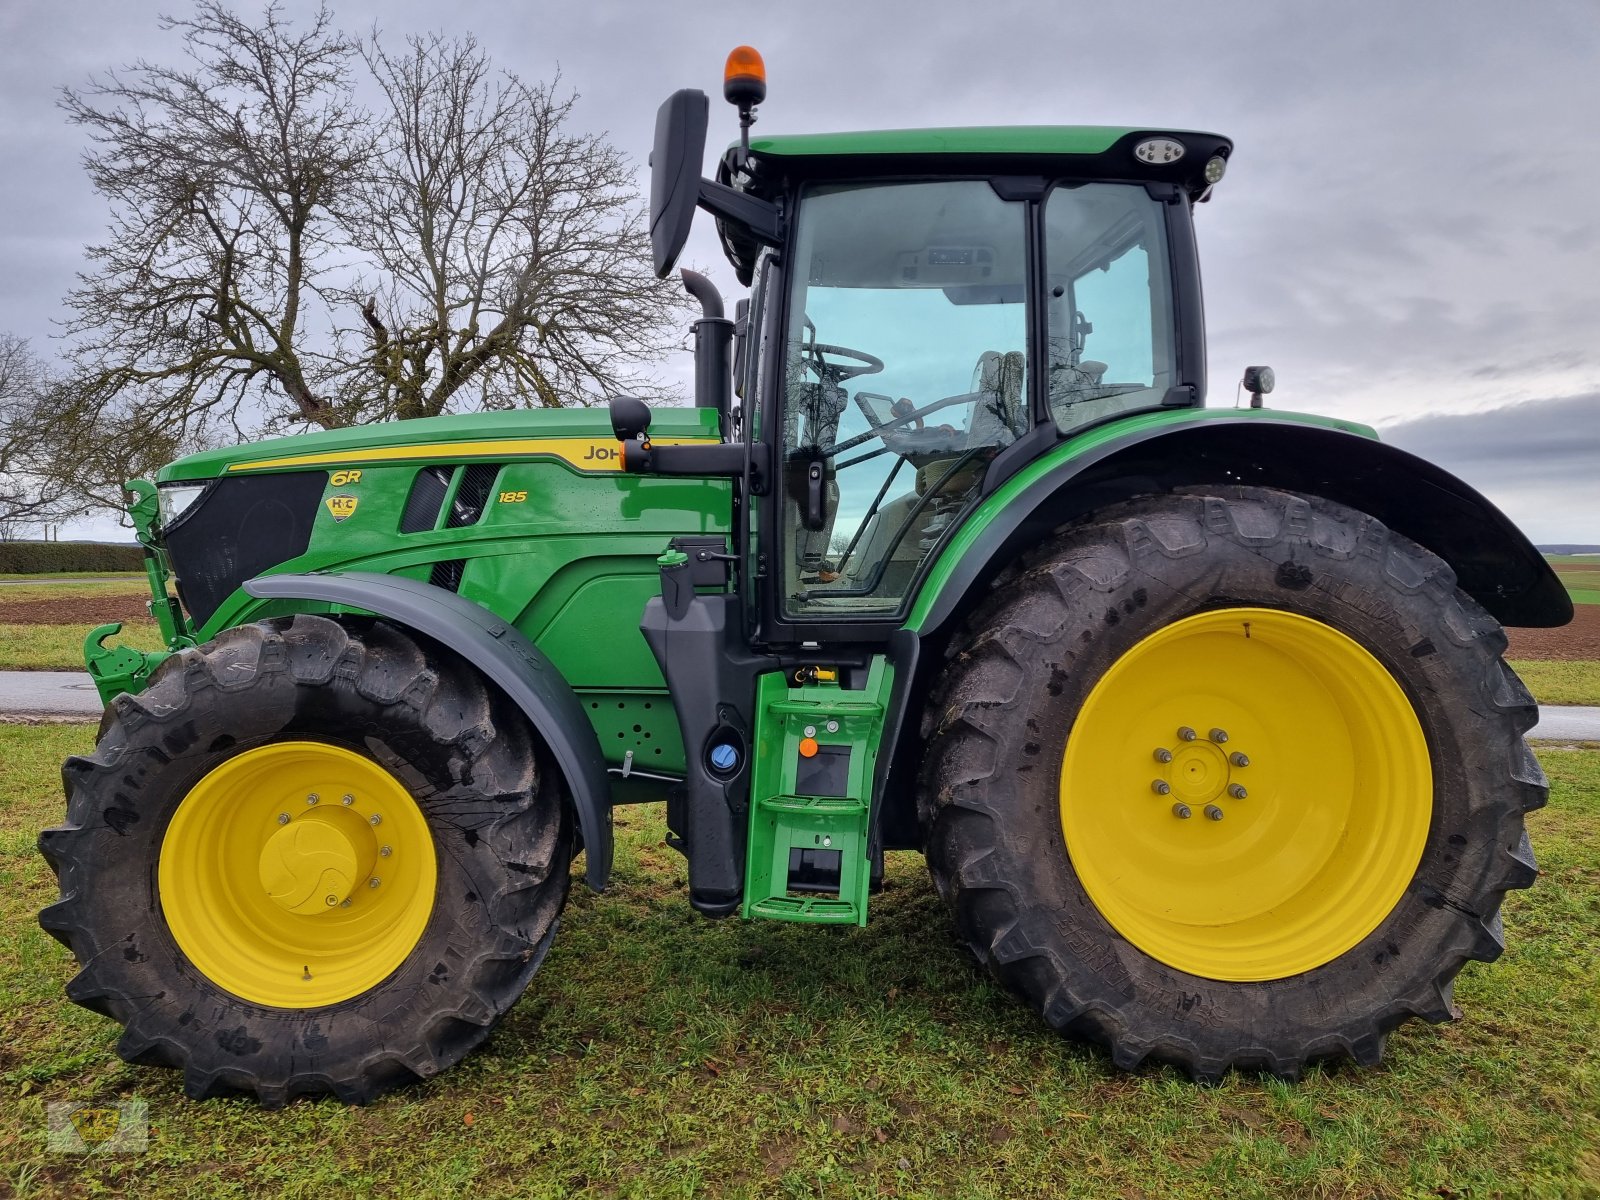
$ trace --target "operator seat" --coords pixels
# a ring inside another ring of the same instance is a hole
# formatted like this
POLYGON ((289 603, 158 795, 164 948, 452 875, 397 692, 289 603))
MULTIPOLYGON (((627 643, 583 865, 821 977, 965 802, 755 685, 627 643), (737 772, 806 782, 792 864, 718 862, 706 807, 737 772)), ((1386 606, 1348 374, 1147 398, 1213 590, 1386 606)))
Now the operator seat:
POLYGON ((916 469, 913 491, 882 506, 872 518, 844 572, 852 587, 866 583, 886 554, 890 560, 878 590, 883 595, 903 595, 922 562, 981 483, 992 454, 979 453, 946 477, 965 452, 984 447, 1004 448, 1024 432, 1030 424, 1025 384, 1025 355, 1019 351, 990 351, 981 354, 974 369, 972 391, 977 396, 964 434, 958 432, 960 451, 910 458, 916 469), (911 517, 917 503, 944 479, 940 492, 911 517), (909 517, 913 524, 895 544, 895 538, 909 517))

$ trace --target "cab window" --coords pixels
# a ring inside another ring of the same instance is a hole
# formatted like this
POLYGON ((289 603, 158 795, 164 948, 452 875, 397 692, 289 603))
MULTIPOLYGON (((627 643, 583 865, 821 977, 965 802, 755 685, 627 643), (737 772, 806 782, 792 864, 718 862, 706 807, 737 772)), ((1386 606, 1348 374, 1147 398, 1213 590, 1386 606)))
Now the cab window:
POLYGON ((1162 204, 1137 185, 1093 184, 1055 187, 1047 199, 1045 212, 1049 329, 1048 389, 1051 412, 1063 434, 1129 411, 1158 407, 1177 380, 1173 334, 1172 293, 1162 204))

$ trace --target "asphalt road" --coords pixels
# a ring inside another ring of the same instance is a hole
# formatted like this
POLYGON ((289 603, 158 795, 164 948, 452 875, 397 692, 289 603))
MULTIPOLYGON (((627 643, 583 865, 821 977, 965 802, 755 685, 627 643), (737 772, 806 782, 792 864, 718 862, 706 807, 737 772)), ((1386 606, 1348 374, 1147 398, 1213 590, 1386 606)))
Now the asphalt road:
POLYGON ((97 720, 103 707, 89 675, 84 672, 38 671, 0 671, 0 720, 97 720))
MULTIPOLYGON (((0 671, 0 721, 85 721, 98 719, 103 707, 88 674, 82 672, 0 671)), ((1533 739, 1564 741, 1600 741, 1600 707, 1541 706, 1539 724, 1528 734, 1533 739)))

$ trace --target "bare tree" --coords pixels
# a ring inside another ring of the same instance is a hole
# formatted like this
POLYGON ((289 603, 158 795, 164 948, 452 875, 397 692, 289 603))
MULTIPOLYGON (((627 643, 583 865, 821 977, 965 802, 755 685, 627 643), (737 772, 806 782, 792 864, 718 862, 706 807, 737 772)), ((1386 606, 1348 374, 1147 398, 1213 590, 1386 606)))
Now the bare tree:
POLYGON ((123 482, 138 478, 151 478, 160 467, 186 454, 217 445, 235 436, 231 424, 221 425, 202 414, 188 421, 167 420, 171 396, 157 383, 126 386, 111 398, 84 391, 71 379, 57 379, 43 396, 42 407, 47 414, 38 424, 33 456, 34 470, 49 491, 78 512, 98 510, 124 515, 123 482))
POLYGON ((94 187, 112 206, 109 238, 86 251, 91 267, 68 298, 82 398, 91 411, 148 385, 160 385, 163 419, 184 426, 218 418, 240 423, 242 405, 269 384, 278 401, 271 415, 330 425, 343 423, 318 390, 336 366, 308 335, 308 307, 319 298, 340 241, 334 207, 370 153, 369 118, 354 105, 349 85, 356 43, 331 28, 328 10, 320 9, 307 29, 295 33, 272 3, 258 26, 246 22, 214 0, 202 0, 190 19, 163 18, 163 26, 180 34, 190 64, 183 69, 143 61, 63 94, 63 108, 93 139, 84 162, 94 187))
POLYGON ((180 37, 188 61, 179 67, 143 61, 63 93, 62 107, 93 141, 84 161, 92 183, 111 207, 110 228, 68 299, 75 388, 66 402, 62 443, 82 450, 117 427, 150 444, 248 437, 261 429, 437 414, 448 409, 585 403, 607 389, 651 390, 637 368, 665 347, 678 298, 652 274, 630 164, 601 137, 569 129, 574 97, 497 72, 474 40, 412 39, 391 55, 375 34, 363 43, 336 30, 326 8, 297 30, 271 2, 257 22, 241 18, 217 0, 200 0, 192 17, 162 21, 180 37), (376 113, 356 101, 358 82, 370 74, 376 113))
POLYGON ((681 312, 678 289, 653 277, 631 164, 601 136, 570 129, 575 94, 561 94, 559 80, 534 86, 507 72, 497 73, 475 39, 409 38, 402 53, 389 54, 373 36, 364 55, 385 99, 382 135, 370 176, 354 189, 349 209, 351 241, 377 269, 377 281, 360 305, 370 336, 369 376, 353 382, 362 412, 405 417, 439 414, 469 384, 478 404, 502 408, 530 402, 553 408, 615 390, 651 390, 631 366, 661 352, 663 333, 681 312))
POLYGON ((46 447, 46 432, 54 414, 56 382, 44 363, 31 352, 27 342, 10 334, 0 334, 0 540, 9 540, 25 529, 65 518, 81 508, 49 475, 49 457, 46 447))

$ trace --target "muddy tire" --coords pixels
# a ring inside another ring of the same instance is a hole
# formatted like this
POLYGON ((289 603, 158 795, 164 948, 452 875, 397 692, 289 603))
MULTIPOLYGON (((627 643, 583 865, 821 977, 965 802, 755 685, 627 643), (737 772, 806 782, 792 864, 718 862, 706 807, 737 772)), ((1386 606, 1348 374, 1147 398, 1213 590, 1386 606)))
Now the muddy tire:
POLYGON ((1341 1056, 1377 1063, 1389 1032, 1412 1016, 1436 1023, 1457 1017, 1451 984, 1467 960, 1494 960, 1504 947, 1499 912, 1506 890, 1530 886, 1537 874, 1522 817, 1546 801, 1546 780, 1522 736, 1538 716, 1530 695, 1500 658, 1507 644, 1499 625, 1458 588, 1447 564, 1369 516, 1325 500, 1256 488, 1212 488, 1132 501, 1059 533, 997 587, 959 636, 923 720, 928 752, 919 788, 930 873, 974 957, 1064 1034, 1105 1045, 1119 1068, 1160 1059, 1208 1082, 1237 1067, 1294 1079, 1310 1061, 1341 1056))
POLYGON ((450 652, 380 621, 300 616, 230 629, 213 642, 167 660, 146 692, 113 702, 94 753, 66 762, 67 822, 40 834, 39 848, 58 875, 62 898, 41 912, 41 925, 69 948, 83 968, 67 987, 71 999, 124 1025, 117 1051, 129 1062, 177 1068, 191 1098, 241 1091, 269 1106, 325 1091, 354 1104, 445 1070, 481 1043, 526 987, 551 944, 568 889, 574 830, 558 776, 542 768, 541 752, 520 712, 450 652))

